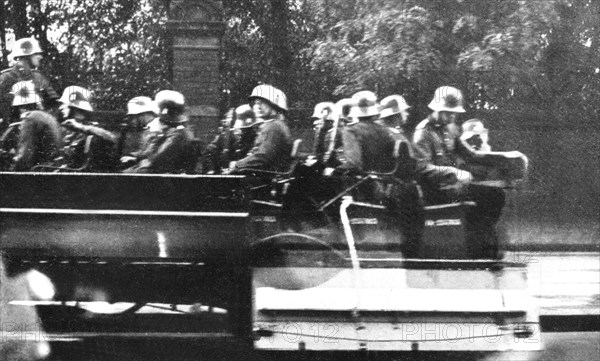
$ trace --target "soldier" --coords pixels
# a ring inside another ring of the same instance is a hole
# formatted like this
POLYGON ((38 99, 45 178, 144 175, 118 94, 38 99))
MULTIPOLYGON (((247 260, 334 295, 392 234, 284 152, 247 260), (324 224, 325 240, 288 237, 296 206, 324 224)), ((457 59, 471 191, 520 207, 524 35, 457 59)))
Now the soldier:
POLYGON ((64 91, 60 99, 61 104, 60 108, 64 121, 60 124, 71 132, 65 136, 67 165, 71 168, 93 172, 112 172, 117 168, 119 163, 117 149, 118 135, 100 127, 93 123, 90 119, 93 108, 90 102, 91 94, 89 90, 78 86, 69 86, 64 91))
POLYGON ((247 103, 229 111, 227 117, 222 122, 219 133, 210 144, 206 148, 202 158, 209 158, 212 165, 213 172, 219 174, 224 169, 228 168, 231 163, 243 158, 248 155, 254 144, 257 132, 256 128, 258 123, 251 108, 247 103))
POLYGON ((127 111, 128 123, 122 134, 120 139, 119 154, 122 155, 120 159, 122 165, 132 163, 136 163, 138 159, 143 158, 150 147, 154 138, 159 134, 160 130, 158 116, 158 108, 155 102, 151 98, 143 96, 139 96, 130 100, 127 105, 127 111))
POLYGON ((421 170, 418 166, 411 143, 404 132, 404 126, 407 121, 409 105, 401 95, 390 95, 381 101, 380 123, 387 128, 391 136, 396 142, 400 141, 400 148, 398 152, 398 168, 395 174, 397 181, 388 202, 388 207, 393 212, 399 215, 398 220, 402 231, 407 240, 403 245, 403 252, 406 257, 415 257, 424 227, 424 212, 417 182, 421 170))
POLYGON ((33 169, 36 165, 50 164, 58 156, 61 144, 61 137, 60 126, 56 119, 48 113, 42 110, 41 97, 35 92, 35 88, 32 81, 24 81, 14 84, 12 91, 14 98, 12 104, 20 113, 20 121, 18 143, 16 147, 13 170, 18 171, 28 171, 33 169))
POLYGON ((404 132, 403 127, 407 121, 409 106, 401 95, 391 95, 381 100, 381 110, 379 122, 388 129, 392 138, 397 141, 401 141, 401 146, 398 159, 399 165, 397 176, 405 181, 411 182, 416 179, 417 165, 413 152, 411 143, 404 132))
POLYGON ((488 129, 484 125, 481 120, 477 119, 471 119, 466 121, 462 125, 462 130, 461 139, 465 145, 475 151, 490 152, 491 148, 488 142, 488 129))
POLYGON ((15 83, 29 80, 33 82, 36 93, 40 95, 42 99, 42 107, 55 115, 56 111, 58 95, 50 83, 46 76, 37 69, 40 65, 43 57, 43 52, 39 45, 38 41, 33 38, 23 38, 16 41, 11 52, 8 57, 16 62, 11 68, 4 70, 0 73, 0 117, 3 121, 0 124, 0 133, 4 131, 8 125, 11 114, 11 107, 12 95, 9 93, 15 83))
POLYGON ((342 145, 342 137, 341 130, 339 126, 339 116, 337 112, 337 108, 335 104, 331 102, 323 102, 316 105, 312 118, 316 118, 315 125, 315 138, 313 150, 317 164, 321 167, 326 168, 336 168, 340 163, 338 155, 341 151, 342 145))
POLYGON ((256 117, 251 107, 247 104, 243 104, 236 108, 235 113, 234 133, 237 135, 237 145, 235 151, 235 159, 241 159, 248 155, 254 145, 257 136, 259 124, 261 124, 256 117))
POLYGON ((249 98, 250 105, 251 105, 255 115, 261 123, 255 143, 253 148, 247 156, 234 163, 232 168, 234 173, 244 172, 245 169, 258 169, 272 171, 287 171, 291 165, 291 157, 292 143, 291 133, 286 123, 285 116, 288 110, 286 96, 282 91, 270 85, 260 85, 254 88, 249 98))
POLYGON ((188 119, 186 111, 185 97, 181 93, 170 90, 164 90, 157 93, 155 97, 155 102, 158 107, 159 116, 160 134, 153 141, 147 155, 134 166, 125 170, 124 172, 133 173, 193 173, 196 163, 196 152, 193 142, 194 137, 190 129, 185 126, 188 119))
POLYGON ((344 98, 335 103, 337 113, 338 113, 340 122, 342 127, 347 124, 353 124, 357 120, 350 117, 350 111, 352 107, 352 98, 344 98))
POLYGON ((392 157, 394 145, 394 141, 386 128, 376 122, 379 118, 380 114, 379 104, 376 95, 370 91, 361 91, 353 95, 352 99, 353 105, 350 111, 349 117, 355 118, 359 121, 345 127, 343 133, 343 149, 345 160, 339 169, 345 171, 370 172, 370 171, 381 172, 390 172, 394 167, 394 162, 392 157))
POLYGON ((470 234, 489 243, 492 256, 496 257, 497 237, 495 230, 495 226, 501 214, 505 201, 505 196, 502 189, 471 184, 472 174, 464 170, 458 169, 462 161, 473 161, 476 157, 475 153, 460 141, 460 131, 456 123, 456 115, 464 112, 462 92, 458 89, 448 86, 443 86, 436 90, 433 98, 428 107, 433 111, 429 117, 421 122, 416 128, 414 136, 415 153, 422 168, 422 182, 426 202, 433 204, 448 203, 460 200, 468 200, 476 202, 476 206, 469 210, 467 217, 470 234))

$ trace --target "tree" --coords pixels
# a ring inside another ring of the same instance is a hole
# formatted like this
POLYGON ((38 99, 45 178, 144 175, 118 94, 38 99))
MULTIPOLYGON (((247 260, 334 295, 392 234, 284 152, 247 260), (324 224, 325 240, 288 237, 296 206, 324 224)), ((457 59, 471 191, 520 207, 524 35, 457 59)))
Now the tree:
POLYGON ((588 61, 584 72, 580 59, 598 57, 597 32, 592 31, 598 23, 597 11, 598 3, 591 0, 579 1, 556 0, 546 1, 483 0, 459 1, 408 0, 403 1, 385 0, 372 1, 360 0, 314 0, 313 5, 317 17, 329 18, 320 29, 320 34, 309 46, 313 71, 333 73, 334 94, 346 96, 360 89, 371 89, 383 96, 393 93, 404 94, 410 103, 420 105, 412 122, 420 120, 428 110, 424 108, 435 88, 443 84, 454 85, 464 90, 470 104, 477 110, 501 108, 532 108, 536 111, 555 110, 554 104, 566 103, 565 109, 573 108, 573 99, 584 95, 589 99, 600 93, 597 83, 593 61, 588 61), (585 75, 572 80, 573 68, 585 75))

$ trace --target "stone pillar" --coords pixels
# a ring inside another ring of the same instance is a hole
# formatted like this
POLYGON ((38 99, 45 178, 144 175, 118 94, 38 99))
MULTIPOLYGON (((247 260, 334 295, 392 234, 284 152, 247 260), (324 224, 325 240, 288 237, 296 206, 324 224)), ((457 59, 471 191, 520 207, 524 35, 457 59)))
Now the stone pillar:
POLYGON ((173 48, 172 59, 173 89, 183 93, 189 106, 190 116, 196 134, 203 133, 215 125, 219 115, 219 105, 220 97, 219 76, 221 41, 225 28, 223 20, 223 9, 220 1, 202 0, 172 0, 170 4, 169 18, 167 25, 173 48))

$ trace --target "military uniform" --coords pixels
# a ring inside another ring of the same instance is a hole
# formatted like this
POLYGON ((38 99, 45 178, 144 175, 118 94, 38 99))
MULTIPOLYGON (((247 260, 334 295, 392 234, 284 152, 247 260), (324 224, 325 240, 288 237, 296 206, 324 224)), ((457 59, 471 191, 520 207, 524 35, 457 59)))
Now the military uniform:
POLYGON ((339 167, 343 170, 362 172, 376 171, 374 172, 390 172, 394 167, 394 160, 392 156, 394 145, 394 140, 390 135, 388 130, 381 125, 370 121, 359 121, 361 122, 346 126, 343 132, 343 149, 344 159, 343 164, 339 167))
POLYGON ((117 146, 118 136, 109 131, 99 127, 91 125, 84 125, 84 131, 69 131, 64 138, 65 147, 67 151, 66 157, 70 168, 80 169, 89 172, 113 172, 118 168, 119 160, 117 152, 117 146))
POLYGON ((329 148, 332 141, 332 137, 334 136, 334 128, 322 128, 317 135, 315 150, 315 154, 318 163, 325 167, 334 168, 340 165, 343 152, 343 137, 342 133, 343 129, 339 127, 335 132, 335 140, 331 154, 329 154, 329 148))
POLYGON ((203 159, 209 159, 213 169, 216 173, 220 173, 221 169, 228 168, 230 162, 239 160, 247 156, 252 149, 256 138, 256 132, 253 127, 239 129, 230 129, 221 131, 205 149, 203 159))
MULTIPOLYGON (((14 67, 4 70, 0 74, 0 116, 4 121, 3 123, 8 125, 12 112, 11 105, 13 97, 11 93, 11 89, 13 85, 21 81, 33 81, 37 93, 42 97, 44 109, 48 109, 52 104, 52 102, 58 99, 59 97, 47 78, 47 77, 37 70, 25 69, 21 64, 16 64, 14 67)), ((3 129, 7 126, 5 125, 1 128, 3 129)))
POLYGON ((435 126, 433 120, 430 116, 416 127, 414 141, 417 158, 421 165, 421 179, 426 201, 431 204, 450 203, 456 201, 473 201, 476 205, 467 212, 467 227, 473 244, 482 245, 492 257, 497 253, 498 242, 495 230, 495 225, 499 219, 505 202, 505 195, 502 189, 478 185, 470 183, 466 188, 457 194, 452 186, 457 183, 455 175, 456 169, 461 166, 462 162, 474 159, 473 152, 466 148, 460 140, 460 129, 454 124, 435 126))
POLYGON ((28 171, 37 165, 52 162, 58 156, 61 145, 61 133, 60 126, 56 119, 51 115, 42 111, 33 111, 22 114, 22 120, 16 155, 14 159, 14 171, 28 171))
POLYGON ((255 141, 254 146, 247 156, 239 160, 234 168, 234 172, 242 172, 246 169, 259 169, 271 171, 287 171, 291 165, 291 152, 293 144, 290 131, 284 119, 276 119, 264 122, 260 126, 259 131, 255 141))
POLYGON ((155 137, 153 142, 150 146, 151 150, 146 158, 142 159, 137 165, 126 170, 124 172, 139 173, 170 173, 174 174, 185 173, 192 173, 195 167, 196 159, 193 142, 193 134, 189 129, 183 126, 169 127, 165 132, 155 137))

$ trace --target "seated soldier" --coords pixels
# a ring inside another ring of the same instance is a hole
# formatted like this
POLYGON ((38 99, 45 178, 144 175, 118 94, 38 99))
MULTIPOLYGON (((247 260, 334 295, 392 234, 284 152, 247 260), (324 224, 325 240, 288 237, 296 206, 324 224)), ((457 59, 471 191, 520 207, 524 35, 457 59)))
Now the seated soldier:
POLYGON ((163 90, 156 94, 155 101, 158 107, 159 115, 159 121, 161 133, 155 137, 147 154, 136 165, 125 170, 124 172, 131 173, 193 173, 196 162, 196 153, 193 141, 193 134, 185 125, 188 119, 186 112, 185 98, 181 93, 170 90, 163 90))
POLYGON ((145 157, 146 152, 151 148, 150 146, 154 138, 159 134, 158 117, 158 108, 151 98, 143 96, 139 96, 130 100, 127 105, 127 112, 128 124, 121 135, 119 147, 121 156, 120 160, 122 165, 137 163, 137 160, 145 157))
MULTIPOLYGON (((257 121, 251 108, 247 103, 229 111, 227 117, 222 122, 219 133, 209 145, 205 149, 202 158, 210 160, 211 165, 205 168, 212 168, 212 172, 219 174, 225 169, 229 167, 231 163, 246 157, 254 145, 257 132, 257 121)), ((205 173, 204 168, 201 172, 205 173)))
POLYGON ((257 169, 269 171, 284 172, 288 171, 292 163, 291 154, 293 144, 290 131, 287 125, 285 117, 288 109, 286 96, 282 91, 270 85, 260 85, 254 88, 249 98, 250 103, 256 117, 261 123, 254 146, 247 156, 232 164, 232 173, 244 173, 248 170, 257 169))
POLYGON ((16 154, 14 158, 13 170, 18 171, 31 171, 36 165, 51 164, 57 155, 58 156, 61 144, 61 137, 60 126, 56 119, 48 113, 42 110, 41 97, 35 92, 35 88, 32 81, 24 81, 15 84, 12 89, 14 96, 12 105, 20 113, 20 121, 18 142, 16 148, 16 154))
POLYGON ((461 141, 471 148, 475 151, 490 152, 491 148, 488 142, 488 129, 484 125, 481 120, 477 119, 472 119, 465 121, 462 125, 462 134, 460 137, 461 141))
MULTIPOLYGON (((488 129, 485 128, 482 122, 478 119, 472 119, 465 121, 462 125, 462 132, 460 139, 464 147, 471 149, 474 152, 490 152, 491 148, 488 143, 488 129)), ((465 164, 460 167, 470 172, 475 180, 484 180, 488 178, 496 178, 497 176, 493 174, 493 170, 483 165, 471 164, 465 164)))
POLYGON ((394 168, 394 161, 392 157, 394 145, 394 140, 390 135, 388 130, 383 126, 376 122, 379 118, 380 113, 379 104, 376 96, 373 92, 367 91, 362 91, 353 95, 353 106, 348 116, 358 119, 358 122, 345 127, 343 133, 343 148, 344 158, 343 162, 338 169, 342 171, 363 173, 366 172, 391 172, 394 168))
POLYGON ((395 173, 396 183, 392 194, 388 203, 388 207, 399 215, 398 220, 408 241, 403 246, 403 250, 406 257, 412 257, 416 255, 417 247, 422 236, 424 223, 424 213, 418 187, 416 183, 418 178, 419 170, 412 146, 405 133, 404 128, 407 122, 409 105, 401 95, 391 95, 381 100, 381 110, 379 123, 385 126, 394 140, 401 143, 398 152, 398 168, 395 173))
POLYGON ((403 128, 406 124, 408 116, 408 110, 410 107, 402 96, 398 95, 391 95, 381 100, 381 111, 379 123, 386 127, 395 141, 400 141, 401 146, 398 157, 399 167, 397 176, 407 182, 413 182, 416 178, 416 161, 411 143, 408 139, 403 128))
POLYGON ((344 98, 335 103, 336 111, 339 117, 340 126, 343 127, 346 125, 353 124, 357 121, 350 116, 350 111, 352 107, 352 98, 344 98))
MULTIPOLYGON (((434 112, 417 126, 414 135, 414 142, 417 158, 421 165, 422 184, 426 202, 433 204, 449 203, 457 201, 474 201, 477 205, 468 211, 467 224, 473 237, 490 246, 489 251, 491 256, 496 257, 498 244, 495 226, 501 214, 505 201, 505 196, 502 189, 483 186, 472 184, 472 175, 467 171, 458 168, 462 161, 470 162, 477 160, 478 154, 464 145, 460 140, 460 131, 455 123, 457 114, 464 113, 462 92, 454 87, 444 86, 437 89, 428 107, 434 112)), ((475 239, 471 239, 473 244, 477 243, 475 239)))
POLYGON ((337 112, 337 108, 335 104, 330 102, 326 102, 317 104, 313 117, 317 117, 317 126, 315 130, 315 136, 314 153, 316 158, 317 164, 326 169, 330 168, 332 169, 340 165, 339 154, 342 150, 342 129, 339 125, 339 116, 337 112))
POLYGON ((69 86, 64 91, 60 100, 61 104, 60 109, 64 120, 61 125, 71 132, 64 135, 68 150, 66 155, 68 167, 93 172, 114 172, 119 164, 117 150, 118 135, 100 127, 90 120, 93 108, 90 102, 91 94, 89 90, 78 86, 69 86))

